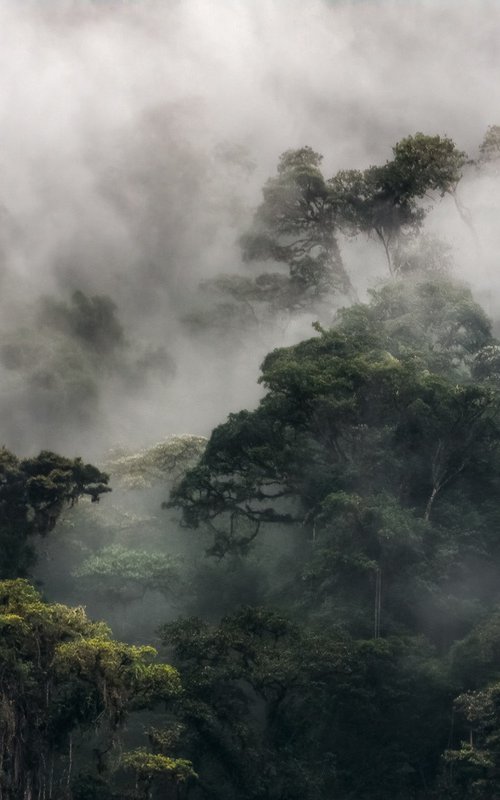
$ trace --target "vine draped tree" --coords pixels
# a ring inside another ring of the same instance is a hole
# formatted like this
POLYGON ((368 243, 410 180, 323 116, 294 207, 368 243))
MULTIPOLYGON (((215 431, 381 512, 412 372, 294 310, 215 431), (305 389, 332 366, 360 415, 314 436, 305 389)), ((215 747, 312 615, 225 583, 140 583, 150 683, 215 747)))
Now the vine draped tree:
POLYGON ((45 536, 52 531, 64 507, 76 503, 80 497, 87 496, 97 503, 103 494, 110 491, 108 475, 78 458, 72 460, 44 450, 36 457, 20 459, 3 447, 0 453, 0 578, 9 578, 25 576, 34 562, 35 558, 32 542, 35 536, 45 536))

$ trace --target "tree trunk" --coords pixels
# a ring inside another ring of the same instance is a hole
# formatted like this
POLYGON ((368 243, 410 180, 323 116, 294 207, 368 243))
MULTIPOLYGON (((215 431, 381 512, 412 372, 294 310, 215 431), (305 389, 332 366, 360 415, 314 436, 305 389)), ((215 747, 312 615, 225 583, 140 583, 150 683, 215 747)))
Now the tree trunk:
POLYGON ((390 275, 392 278, 394 275, 393 265, 388 243, 385 238, 381 230, 379 229, 375 229, 378 236, 383 245, 390 275))
POLYGON ((374 618, 374 638, 376 639, 380 638, 381 616, 381 577, 382 575, 380 567, 378 567, 375 574, 375 595, 374 618))
POLYGON ((425 522, 429 522, 433 504, 436 497, 439 492, 440 487, 434 485, 430 496, 427 503, 425 512, 424 517, 425 522))

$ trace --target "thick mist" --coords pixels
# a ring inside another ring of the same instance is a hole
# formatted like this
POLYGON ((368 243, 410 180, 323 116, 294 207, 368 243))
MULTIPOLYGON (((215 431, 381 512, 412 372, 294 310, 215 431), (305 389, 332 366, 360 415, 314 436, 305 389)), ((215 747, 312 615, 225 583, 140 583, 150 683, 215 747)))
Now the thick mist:
MULTIPOLYGON (((259 363, 269 348, 307 336, 311 319, 303 318, 247 335, 234 324, 230 338, 215 329, 194 337, 184 321, 206 302, 198 283, 219 273, 251 274, 252 266, 243 264, 237 240, 249 225, 263 185, 282 151, 307 144, 324 154, 324 174, 386 161, 397 140, 416 131, 449 136, 474 158, 487 126, 498 122, 500 6, 492 2, 303 2, 292 0, 234 3, 229 0, 169 2, 16 2, 0 2, 0 271, 2 336, 0 409, 2 442, 22 454, 46 447, 94 459, 115 442, 137 448, 176 433, 206 434, 232 410, 255 405, 260 392, 256 382, 259 363), (89 298, 106 295, 113 301, 116 339, 109 339, 106 352, 68 323, 75 291, 89 298)), ((458 190, 474 221, 480 248, 462 223, 451 200, 436 203, 427 225, 450 243, 459 274, 471 282, 480 301, 489 296, 489 312, 495 317, 496 255, 500 245, 496 215, 500 201, 497 182, 471 168, 458 190)), ((378 244, 361 239, 342 243, 345 264, 360 294, 387 273, 378 244)))

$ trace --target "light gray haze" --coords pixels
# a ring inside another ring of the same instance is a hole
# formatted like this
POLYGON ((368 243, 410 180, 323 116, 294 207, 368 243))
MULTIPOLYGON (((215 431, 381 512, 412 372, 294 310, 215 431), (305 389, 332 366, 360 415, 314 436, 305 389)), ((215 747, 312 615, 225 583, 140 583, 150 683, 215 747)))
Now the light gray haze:
MULTIPOLYGON (((2 442, 22 454, 46 447, 92 459, 116 441, 135 447, 185 430, 205 435, 232 410, 256 404, 258 364, 270 348, 309 335, 309 320, 236 340, 232 349, 219 337, 192 337, 182 320, 203 302, 198 283, 219 273, 251 274, 251 266, 242 264, 237 238, 249 225, 265 179, 274 172, 280 152, 307 144, 324 154, 324 174, 386 162, 396 141, 416 131, 449 136, 474 158, 488 125, 500 123, 500 2, 442 0, 333 2, 293 0, 43 1, 1 0, 0 7, 0 289, 2 344, 0 420, 2 442), (75 348, 41 311, 45 304, 68 304, 77 289, 88 296, 109 295, 124 338, 108 364, 75 348)), ((460 274, 471 282, 480 301, 489 296, 489 311, 495 315, 500 231, 497 222, 500 200, 497 182, 472 172, 460 188, 482 241, 481 258, 450 201, 440 204, 429 218, 452 245, 460 274)), ((384 263, 376 243, 344 243, 344 259, 360 292, 384 275, 384 263)))

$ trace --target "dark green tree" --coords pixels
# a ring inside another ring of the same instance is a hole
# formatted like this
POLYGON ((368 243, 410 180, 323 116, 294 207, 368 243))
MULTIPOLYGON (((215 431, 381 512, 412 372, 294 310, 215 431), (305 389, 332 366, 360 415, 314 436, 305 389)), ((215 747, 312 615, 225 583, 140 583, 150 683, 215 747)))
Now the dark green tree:
POLYGON ((407 296, 396 286, 374 293, 371 304, 354 307, 340 315, 338 326, 294 347, 276 350, 264 360, 261 380, 268 391, 256 410, 236 413, 214 430, 198 466, 188 472, 171 494, 170 504, 181 508, 186 525, 211 529, 214 538, 210 552, 216 556, 247 551, 262 529, 276 522, 302 532, 304 547, 300 592, 292 588, 293 603, 304 603, 310 613, 327 615, 334 606, 338 621, 360 635, 402 629, 433 630, 424 617, 439 619, 438 606, 446 607, 463 567, 464 554, 469 548, 470 525, 475 525, 475 550, 493 555, 495 515, 489 499, 496 490, 500 439, 497 391, 487 383, 473 381, 472 371, 477 355, 491 339, 487 320, 464 287, 441 282, 417 284, 407 296), (383 601, 378 596, 377 581, 383 581, 383 601))
MULTIPOLYGON (((190 471, 173 494, 172 502, 183 507, 186 522, 213 524, 222 514, 228 521, 227 542, 233 541, 236 525, 244 519, 252 525, 242 542, 253 536, 261 522, 312 521, 329 489, 349 491, 363 484, 365 493, 387 487, 399 497, 408 493, 414 506, 430 516, 429 501, 466 468, 480 452, 484 454, 490 441, 496 445, 496 393, 485 386, 452 382, 447 375, 431 373, 433 357, 450 369, 468 356, 469 360, 489 336, 487 322, 467 296, 450 297, 448 318, 424 329, 426 287, 420 287, 421 305, 415 308, 413 318, 400 319, 401 339, 381 313, 384 300, 399 302, 398 294, 375 295, 373 305, 346 312, 339 327, 293 347, 274 351, 263 361, 261 381, 268 390, 257 411, 234 414, 213 432, 199 466, 190 471), (411 329, 420 326, 426 350, 412 350, 407 343, 411 329), (286 498, 300 503, 285 504, 286 498)), ((444 305, 441 289, 436 287, 439 304, 444 305)), ((456 382, 456 371, 450 377, 456 382)))
POLYGON ((447 740, 447 684, 430 650, 422 640, 355 641, 324 627, 321 633, 292 623, 282 614, 263 608, 244 608, 211 627, 194 618, 167 625, 162 634, 167 645, 174 648, 174 659, 181 673, 185 691, 175 708, 188 733, 183 744, 198 774, 201 797, 225 800, 236 796, 246 800, 321 800, 327 797, 374 799, 424 796, 425 788, 432 780, 439 765, 439 752, 447 740))
POLYGON ((418 353, 427 367, 437 374, 462 382, 472 377, 479 381, 489 380, 495 372, 493 366, 496 350, 489 319, 466 285, 444 276, 424 279, 414 277, 388 283, 378 289, 369 291, 370 303, 355 305, 340 311, 338 317, 342 330, 348 335, 359 335, 364 330, 371 331, 380 337, 380 341, 397 357, 410 353, 418 353))
POLYGON ((85 464, 78 458, 72 460, 44 450, 36 457, 20 459, 3 447, 0 452, 0 578, 14 578, 26 575, 34 561, 33 538, 38 535, 43 537, 52 531, 64 507, 76 503, 81 496, 89 496, 93 502, 98 502, 102 494, 111 491, 108 485, 108 476, 89 464, 85 464))

